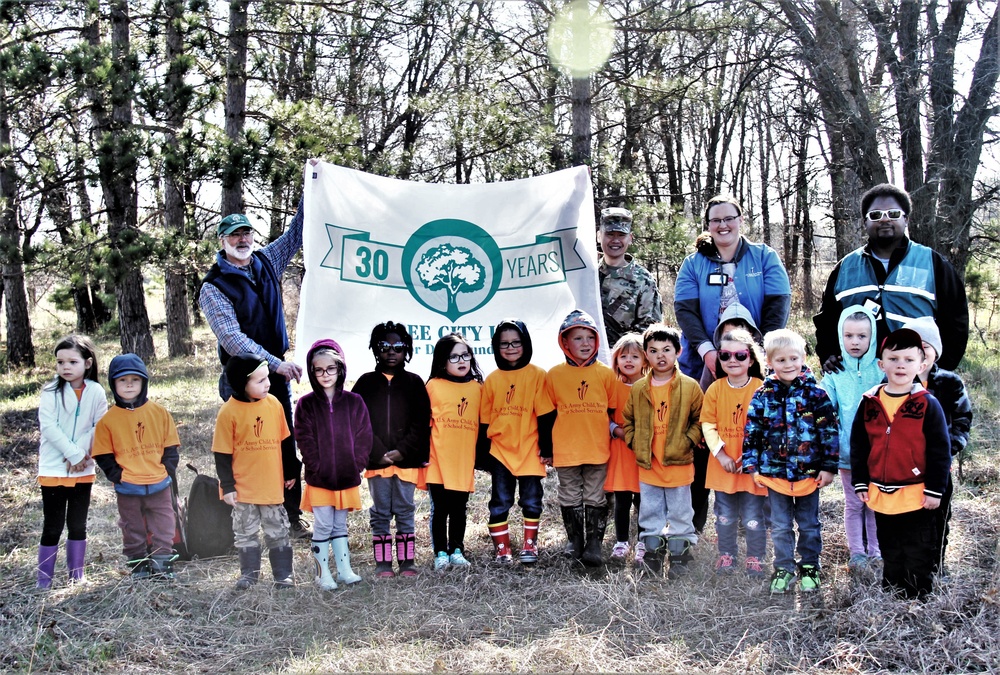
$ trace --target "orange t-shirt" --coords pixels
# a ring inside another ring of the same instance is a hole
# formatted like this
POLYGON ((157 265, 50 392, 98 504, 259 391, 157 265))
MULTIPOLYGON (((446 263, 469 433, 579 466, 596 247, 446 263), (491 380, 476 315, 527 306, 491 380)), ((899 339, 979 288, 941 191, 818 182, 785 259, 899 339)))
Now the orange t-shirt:
MULTIPOLYGON (((610 445, 610 456, 607 469, 607 476, 604 487, 605 491, 617 492, 621 491, 639 493, 639 468, 635 459, 635 455, 627 445, 624 439, 612 438, 610 445)), ((616 384, 616 395, 614 420, 618 425, 623 427, 625 423, 623 412, 625 404, 629 397, 632 385, 618 380, 616 384)))
POLYGON ((668 433, 670 382, 649 388, 654 413, 651 466, 649 470, 638 466, 639 481, 648 485, 666 488, 679 487, 692 484, 694 477, 694 464, 672 465, 665 466, 661 463, 663 459, 668 433))
POLYGON ((137 408, 129 409, 113 406, 96 424, 91 453, 93 457, 112 453, 122 470, 122 481, 134 485, 154 485, 164 480, 168 474, 162 463, 163 450, 167 447, 181 445, 173 418, 167 410, 152 400, 137 408))
MULTIPOLYGON (((730 385, 726 377, 713 382, 705 393, 700 420, 703 425, 714 425, 717 436, 724 444, 722 451, 739 465, 741 460, 747 407, 757 388, 763 383, 760 379, 751 377, 745 386, 737 388, 730 385)), ((767 490, 756 485, 749 474, 739 473, 731 474, 725 471, 715 457, 709 457, 705 483, 706 488, 730 494, 745 492, 766 496, 767 490)), ((705 436, 708 441, 711 432, 705 432, 705 436)), ((714 451, 710 443, 710 450, 714 451)))
POLYGON ((330 490, 310 485, 302 481, 302 495, 300 507, 303 511, 313 513, 313 507, 328 506, 341 510, 356 511, 362 508, 360 492, 360 486, 356 486, 342 490, 330 490))
POLYGON ((479 427, 482 385, 475 380, 459 383, 440 378, 432 378, 426 386, 431 405, 431 433, 429 462, 425 479, 427 484, 439 484, 451 491, 474 492, 474 469, 476 444, 479 427))
POLYGON ((789 481, 786 479, 764 476, 760 476, 760 481, 767 487, 781 494, 792 497, 802 497, 814 493, 818 488, 818 484, 815 478, 807 478, 796 481, 789 481))
POLYGON ((542 463, 539 455, 537 418, 552 411, 554 407, 545 387, 545 370, 531 363, 519 369, 510 371, 496 370, 486 377, 483 387, 479 421, 488 425, 488 432, 491 442, 490 454, 499 461, 515 476, 546 476, 546 467, 542 463))
POLYGON ((572 366, 567 363, 558 364, 548 371, 546 378, 546 389, 557 410, 557 416, 553 430, 553 466, 560 467, 606 464, 610 456, 610 443, 608 410, 615 407, 617 378, 609 367, 599 362, 583 367, 572 366))
POLYGON ((245 504, 274 505, 284 503, 283 485, 284 479, 281 451, 281 442, 290 435, 282 406, 274 396, 269 394, 265 399, 253 402, 244 402, 231 398, 224 403, 218 414, 213 441, 212 452, 231 455, 238 501, 245 504))

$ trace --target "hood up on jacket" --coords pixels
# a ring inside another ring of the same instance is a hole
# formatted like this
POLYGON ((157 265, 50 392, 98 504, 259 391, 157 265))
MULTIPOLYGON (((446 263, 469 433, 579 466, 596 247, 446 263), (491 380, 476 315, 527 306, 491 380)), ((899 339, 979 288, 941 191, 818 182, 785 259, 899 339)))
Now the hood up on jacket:
POLYGON ((728 322, 742 322, 750 333, 757 344, 761 345, 763 341, 763 337, 759 329, 755 323, 749 310, 737 301, 727 307, 720 317, 713 336, 713 343, 717 349, 720 345, 723 334, 723 325, 728 322))
POLYGON ((838 340, 845 369, 851 372, 857 372, 870 367, 877 359, 877 333, 875 318, 871 311, 859 304, 854 304, 843 310, 838 321, 838 340), (848 353, 844 340, 844 325, 847 318, 856 313, 862 313, 867 317, 870 323, 871 336, 868 350, 859 358, 855 358, 848 353))
POLYGON ((117 406, 128 409, 138 408, 147 402, 149 376, 145 365, 141 358, 134 354, 129 353, 120 355, 113 358, 109 365, 108 374, 109 384, 117 406), (142 379, 143 383, 138 397, 132 403, 125 403, 118 395, 115 385, 115 380, 127 375, 137 375, 142 379))
POLYGON ((567 315, 560 327, 559 334, 559 345, 564 354, 568 364, 581 367, 591 365, 597 361, 601 343, 600 333, 597 329, 596 323, 592 317, 586 312, 580 309, 575 309, 567 315), (570 330, 578 327, 586 328, 594 332, 595 336, 595 347, 593 356, 584 363, 577 363, 566 349, 563 343, 563 336, 570 330))
POLYGON ((339 356, 338 374, 335 384, 335 390, 338 394, 343 391, 344 384, 346 380, 346 357, 340 345, 335 341, 331 339, 322 339, 315 342, 310 348, 307 354, 306 363, 306 368, 310 384, 314 393, 318 396, 325 395, 324 389, 319 383, 313 371, 313 360, 317 352, 324 349, 331 350, 339 356))
POLYGON ((496 325, 492 339, 492 347, 494 358, 499 369, 506 371, 518 370, 529 364, 533 353, 531 338, 526 326, 522 321, 515 319, 503 319, 496 325), (517 331, 520 337, 523 352, 521 358, 513 365, 509 364, 500 354, 499 344, 501 331, 509 329, 517 331))
POLYGON ((251 402, 246 393, 246 387, 249 376, 263 365, 266 367, 266 361, 258 356, 250 354, 241 354, 230 358, 225 367, 224 371, 233 393, 233 398, 239 401, 247 403, 251 402))

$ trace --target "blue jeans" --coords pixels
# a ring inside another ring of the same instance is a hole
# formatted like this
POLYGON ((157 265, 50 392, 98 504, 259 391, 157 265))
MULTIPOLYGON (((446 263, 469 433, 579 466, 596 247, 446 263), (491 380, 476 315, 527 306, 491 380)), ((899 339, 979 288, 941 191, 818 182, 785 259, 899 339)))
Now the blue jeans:
POLYGON ((500 462, 494 459, 491 471, 492 475, 492 487, 491 496, 488 507, 490 514, 489 522, 492 524, 504 522, 508 518, 509 512, 514 503, 516 489, 519 489, 520 496, 518 503, 525 518, 540 519, 543 507, 542 503, 543 497, 542 476, 515 476, 500 462))
POLYGON ((730 494, 720 491, 715 491, 714 511, 716 519, 715 523, 718 540, 718 550, 720 554, 728 554, 734 556, 738 553, 738 527, 741 520, 745 528, 746 544, 746 555, 764 559, 767 533, 763 515, 766 497, 746 492, 730 494))
POLYGON ((774 551, 774 568, 796 573, 796 541, 794 525, 798 526, 797 552, 799 559, 798 565, 813 565, 818 567, 822 544, 819 514, 819 489, 804 497, 791 497, 769 489, 767 498, 771 508, 772 539, 774 551))

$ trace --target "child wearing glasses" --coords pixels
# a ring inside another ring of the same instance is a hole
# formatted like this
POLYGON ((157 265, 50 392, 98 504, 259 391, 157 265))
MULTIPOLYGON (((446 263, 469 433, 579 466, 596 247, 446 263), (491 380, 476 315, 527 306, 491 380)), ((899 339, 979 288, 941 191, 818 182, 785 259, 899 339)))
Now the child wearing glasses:
POLYGON ((373 504, 370 515, 377 578, 390 578, 394 576, 392 557, 394 543, 400 576, 412 577, 418 574, 415 564, 415 513, 414 496, 420 468, 426 465, 429 455, 430 403, 422 378, 404 368, 413 356, 412 337, 403 325, 390 321, 373 327, 369 345, 376 359, 376 370, 361 375, 352 390, 361 396, 367 406, 373 431, 373 443, 365 474, 373 504), (396 530, 395 543, 389 529, 394 517, 396 530))
POLYGON ((741 472, 741 461, 747 408, 754 393, 763 382, 760 354, 751 332, 738 328, 724 333, 718 342, 717 367, 722 372, 706 391, 700 418, 703 433, 712 457, 707 466, 706 487, 715 491, 715 522, 719 557, 716 566, 716 574, 732 574, 737 570, 738 526, 742 521, 745 531, 746 556, 744 563, 745 573, 751 577, 762 577, 766 574, 763 567, 766 545, 766 528, 764 520, 764 504, 767 490, 755 484, 750 476, 741 472))
POLYGON ((343 389, 346 378, 346 363, 343 351, 336 341, 324 338, 314 343, 307 354, 306 368, 312 390, 298 399, 294 419, 294 433, 305 470, 305 479, 301 508, 314 514, 314 523, 311 549, 317 564, 317 583, 322 590, 337 589, 337 580, 348 585, 362 580, 351 568, 347 524, 348 512, 361 509, 360 485, 362 472, 368 462, 372 446, 372 429, 366 405, 359 395, 343 389), (332 576, 329 562, 332 549, 338 580, 332 576))
POLYGON ((460 334, 452 333, 441 338, 434 347, 430 376, 426 386, 431 408, 431 426, 430 457, 425 480, 434 506, 431 518, 432 545, 435 553, 434 570, 441 572, 451 567, 466 568, 471 565, 463 554, 468 497, 474 490, 474 469, 477 438, 479 431, 481 394, 483 376, 469 345, 460 334))
POLYGON ((838 325, 843 371, 826 373, 820 385, 827 393, 838 412, 840 436, 839 463, 839 475, 844 488, 844 525, 849 551, 848 569, 852 574, 863 575, 868 574, 871 565, 880 562, 881 554, 877 536, 875 515, 855 493, 852 479, 850 434, 857 410, 864 394, 884 380, 884 374, 879 367, 876 355, 875 318, 871 311, 859 304, 848 306, 842 313, 838 325))
POLYGON ((534 564, 538 558, 538 530, 543 507, 543 491, 542 480, 546 474, 546 466, 552 463, 552 429, 556 413, 545 387, 545 370, 530 363, 533 351, 531 337, 524 323, 516 319, 506 319, 499 322, 494 331, 492 342, 493 353, 498 369, 491 373, 484 382, 480 418, 488 440, 490 469, 492 481, 488 528, 494 545, 495 562, 508 565, 513 561, 508 520, 517 489, 523 517, 523 536, 519 559, 522 564, 534 564))

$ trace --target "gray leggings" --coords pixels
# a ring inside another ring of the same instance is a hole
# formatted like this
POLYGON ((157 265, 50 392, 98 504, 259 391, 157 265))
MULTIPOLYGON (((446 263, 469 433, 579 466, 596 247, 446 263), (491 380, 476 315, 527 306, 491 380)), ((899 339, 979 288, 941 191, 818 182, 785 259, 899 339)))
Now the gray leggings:
POLYGON ((346 537, 348 533, 347 522, 349 510, 345 509, 337 509, 331 506, 313 506, 313 540, 320 542, 339 537, 346 537))

